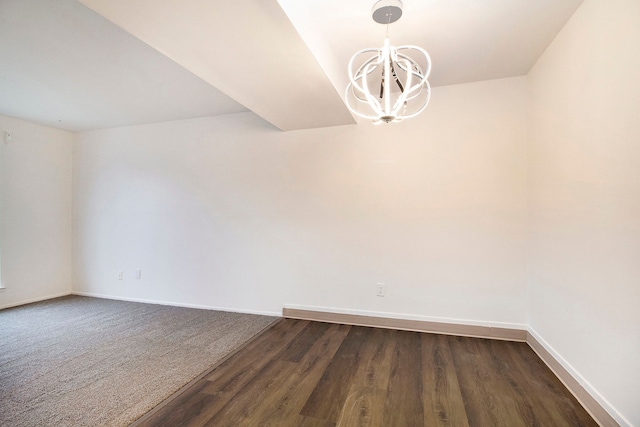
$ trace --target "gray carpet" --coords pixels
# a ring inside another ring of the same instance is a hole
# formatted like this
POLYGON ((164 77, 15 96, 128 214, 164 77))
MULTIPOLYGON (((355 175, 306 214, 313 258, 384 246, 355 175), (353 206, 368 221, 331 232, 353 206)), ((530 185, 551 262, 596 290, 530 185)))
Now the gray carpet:
POLYGON ((144 304, 75 296, 70 296, 0 311, 0 426, 125 426, 134 421, 276 320, 272 317, 144 304))

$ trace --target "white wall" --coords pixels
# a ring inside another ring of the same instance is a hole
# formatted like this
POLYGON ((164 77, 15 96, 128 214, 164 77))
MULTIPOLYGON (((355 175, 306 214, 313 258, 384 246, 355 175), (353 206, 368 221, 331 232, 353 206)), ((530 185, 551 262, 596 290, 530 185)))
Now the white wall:
POLYGON ((566 364, 606 406, 619 411, 619 422, 640 425, 640 227, 640 5, 637 0, 586 0, 537 63, 529 75, 530 261, 530 325, 566 364))
POLYGON ((72 278, 72 149, 73 137, 71 133, 0 115, 0 138, 4 130, 12 132, 12 140, 5 145, 0 142, 1 157, 0 174, 0 195, 2 203, 2 213, 0 221, 0 245, 2 268, 2 283, 5 289, 0 292, 0 308, 71 292, 72 278))
POLYGON ((77 134, 74 141, 75 290, 93 294, 280 314, 283 304, 314 306, 463 320, 467 322, 526 324, 525 240, 526 232, 526 79, 522 77, 434 89, 432 102, 423 115, 396 125, 360 125, 280 133, 251 113, 90 132, 77 134), (375 297, 376 282, 387 283, 387 297, 375 297), (143 280, 134 280, 134 269, 142 269, 143 280), (118 270, 124 271, 124 281, 117 281, 118 270))

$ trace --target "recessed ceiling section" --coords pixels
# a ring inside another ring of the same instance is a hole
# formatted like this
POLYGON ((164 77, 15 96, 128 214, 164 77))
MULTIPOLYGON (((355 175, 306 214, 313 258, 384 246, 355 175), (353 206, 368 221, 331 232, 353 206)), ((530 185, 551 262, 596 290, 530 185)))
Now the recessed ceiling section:
POLYGON ((215 1, 187 0, 136 0, 79 0, 84 4, 172 59, 280 129, 287 130, 332 126, 356 123, 341 97, 276 1, 254 0, 215 1))
POLYGON ((86 7, 74 0, 3 0, 0 5, 0 113, 67 130, 78 131, 233 113, 248 110, 184 68, 86 7))
MULTIPOLYGON (((439 86, 525 75, 578 7, 583 0, 403 0, 403 14, 399 21, 388 26, 392 45, 416 45, 428 50, 434 65, 429 80, 432 86, 439 86)), ((352 0, 347 3, 343 0, 277 0, 306 43, 310 46, 318 61, 336 86, 344 88, 348 83, 346 71, 350 57, 362 48, 381 47, 388 27, 375 23, 370 15, 375 0, 352 0)))

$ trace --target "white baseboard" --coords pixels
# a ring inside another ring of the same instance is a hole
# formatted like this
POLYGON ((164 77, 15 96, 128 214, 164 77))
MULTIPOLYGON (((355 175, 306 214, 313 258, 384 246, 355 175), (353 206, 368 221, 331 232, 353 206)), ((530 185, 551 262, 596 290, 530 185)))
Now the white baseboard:
POLYGON ((0 306, 0 309, 10 308, 32 303, 43 301, 47 300, 61 297, 71 295, 70 291, 66 292, 45 296, 21 301, 0 306))
POLYGON ((593 386, 577 372, 575 368, 569 363, 550 345, 531 328, 529 328, 527 336, 527 342, 530 346, 591 415, 602 427, 615 427, 619 426, 632 427, 631 423, 615 410, 609 402, 597 392, 593 386))
POLYGON ((379 312, 321 307, 293 305, 285 305, 283 309, 283 317, 346 324, 423 332, 496 339, 525 342, 527 335, 527 325, 519 324, 440 318, 415 315, 407 315, 395 313, 379 312))
POLYGON ((276 317, 281 317, 281 313, 277 312, 253 310, 241 309, 226 307, 180 303, 166 301, 136 298, 124 297, 100 294, 88 292, 73 291, 71 294, 75 295, 92 297, 106 299, 153 304, 180 307, 202 309, 220 311, 269 316, 276 317))

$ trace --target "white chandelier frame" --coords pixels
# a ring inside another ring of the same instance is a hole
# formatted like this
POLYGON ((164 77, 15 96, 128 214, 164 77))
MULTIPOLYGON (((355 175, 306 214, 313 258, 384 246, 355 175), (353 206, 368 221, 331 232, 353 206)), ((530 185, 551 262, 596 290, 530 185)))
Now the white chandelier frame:
MULTIPOLYGON (((345 92, 345 98, 346 104, 350 111, 360 117, 371 120, 376 124, 383 122, 395 122, 414 117, 422 112, 430 101, 431 89, 428 79, 431 69, 431 60, 427 51, 417 46, 407 45, 397 47, 391 46, 388 36, 382 48, 366 48, 355 53, 349 63, 348 70, 350 81, 345 92), (378 97, 372 94, 369 85, 370 75, 381 67, 380 93, 378 97), (372 53, 372 55, 364 60, 358 68, 354 70, 354 64, 361 56, 372 53), (409 55, 412 50, 415 57, 420 57, 426 65, 424 71, 419 63, 409 55), (394 99, 391 88, 396 83, 402 92, 394 99), (406 74, 402 82, 395 70, 400 70, 406 74)), ((401 15, 401 9, 395 11, 394 23, 401 15)), ((374 20, 378 22, 376 14, 381 8, 374 8, 374 20)))

